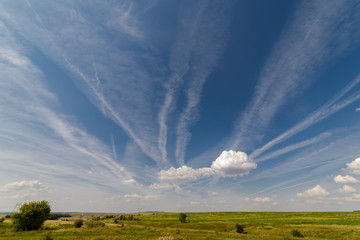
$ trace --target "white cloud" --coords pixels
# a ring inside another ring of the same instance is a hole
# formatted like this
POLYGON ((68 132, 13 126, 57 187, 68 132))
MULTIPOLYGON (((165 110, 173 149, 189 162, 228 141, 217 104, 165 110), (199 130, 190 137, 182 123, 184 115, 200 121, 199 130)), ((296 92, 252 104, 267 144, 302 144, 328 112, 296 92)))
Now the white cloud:
POLYGON ((360 108, 356 108, 355 111, 358 112, 360 111, 360 108))
POLYGON ((209 197, 213 197, 218 195, 218 193, 216 192, 212 192, 208 194, 209 197))
POLYGON ((48 192, 49 189, 42 184, 42 183, 37 180, 33 180, 27 181, 23 180, 25 181, 18 181, 6 184, 5 185, 0 187, 0 192, 4 192, 0 195, 4 195, 0 198, 4 199, 5 198, 14 199, 23 198, 31 196, 36 196, 40 193, 48 192))
POLYGON ((334 181, 338 183, 355 183, 359 181, 353 177, 349 175, 344 175, 346 176, 337 175, 339 176, 334 177, 334 181))
POLYGON ((161 170, 159 173, 159 179, 164 180, 170 180, 191 181, 195 181, 200 178, 212 176, 214 173, 212 169, 210 168, 204 168, 194 169, 185 165, 181 167, 176 169, 173 167, 165 171, 166 170, 161 170))
POLYGON ((124 197, 125 198, 128 200, 134 199, 149 200, 153 200, 157 199, 157 197, 153 195, 147 195, 131 194, 125 194, 124 197))
POLYGON ((352 202, 356 202, 360 201, 360 194, 352 194, 352 196, 350 197, 345 197, 344 200, 352 202))
POLYGON ((246 153, 242 152, 236 152, 231 150, 229 151, 223 151, 219 157, 212 163, 211 168, 216 171, 220 173, 224 176, 241 176, 249 174, 250 170, 255 169, 256 169, 257 165, 257 164, 252 161, 247 155, 246 153))
POLYGON ((350 170, 355 174, 360 174, 360 158, 356 158, 355 160, 350 163, 345 164, 347 165, 349 170, 350 170))
POLYGON ((174 184, 161 184, 153 183, 155 184, 151 184, 149 187, 149 188, 154 189, 161 190, 165 190, 176 189, 176 190, 180 189, 178 185, 174 184))
POLYGON ((197 201, 192 201, 191 200, 190 205, 200 205, 201 203, 197 201))
POLYGON ((313 188, 307 190, 303 193, 298 193, 297 196, 302 197, 324 197, 329 195, 329 193, 323 188, 319 185, 318 185, 313 188))
POLYGON ((238 152, 230 150, 231 151, 223 151, 219 157, 212 163, 211 168, 204 168, 194 169, 185 165, 181 167, 176 169, 173 167, 167 170, 161 170, 158 175, 159 175, 159 179, 164 180, 197 181, 200 178, 209 177, 213 175, 217 172, 226 177, 243 176, 249 174, 250 170, 254 169, 258 166, 243 152, 238 152))
POLYGON ((122 183, 126 185, 134 184, 137 182, 133 179, 129 179, 127 180, 123 180, 122 183))
POLYGON ((350 186, 346 185, 345 185, 341 188, 337 189, 338 192, 345 193, 349 193, 356 192, 356 189, 350 186))
POLYGON ((259 197, 255 197, 257 198, 251 199, 255 202, 272 202, 273 200, 271 198, 267 197, 262 197, 264 198, 259 197))

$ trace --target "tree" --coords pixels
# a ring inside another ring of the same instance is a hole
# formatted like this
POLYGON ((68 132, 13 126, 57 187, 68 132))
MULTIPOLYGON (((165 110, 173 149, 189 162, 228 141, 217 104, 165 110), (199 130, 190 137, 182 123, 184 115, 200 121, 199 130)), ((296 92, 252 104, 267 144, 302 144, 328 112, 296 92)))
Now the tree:
POLYGON ((184 213, 180 213, 179 218, 179 219, 181 223, 185 223, 188 222, 186 218, 187 218, 187 215, 184 213))
POLYGON ((33 201, 35 202, 24 203, 20 208, 18 213, 13 213, 11 216, 12 224, 13 228, 17 231, 21 230, 25 231, 36 230, 42 227, 43 223, 47 220, 50 214, 51 208, 48 202, 46 201, 33 201))

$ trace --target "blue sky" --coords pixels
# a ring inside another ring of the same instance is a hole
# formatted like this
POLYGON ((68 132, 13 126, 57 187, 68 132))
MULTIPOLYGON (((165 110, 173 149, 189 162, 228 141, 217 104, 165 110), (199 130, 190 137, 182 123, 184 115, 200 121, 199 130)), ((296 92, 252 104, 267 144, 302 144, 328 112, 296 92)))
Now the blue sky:
POLYGON ((101 1, 5 1, 0 3, 0 212, 12 210, 16 203, 44 199, 50 201, 54 211, 101 211, 105 212, 172 211, 350 211, 358 208, 360 197, 360 27, 360 5, 358 1, 101 1))

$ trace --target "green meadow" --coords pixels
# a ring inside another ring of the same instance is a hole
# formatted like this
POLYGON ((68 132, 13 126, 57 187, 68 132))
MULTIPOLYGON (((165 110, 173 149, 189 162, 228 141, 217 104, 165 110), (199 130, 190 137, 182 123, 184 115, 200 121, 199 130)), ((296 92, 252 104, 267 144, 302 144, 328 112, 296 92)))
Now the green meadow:
POLYGON ((41 240, 74 239, 78 240, 85 239, 103 240, 118 239, 149 239, 164 240, 197 239, 299 239, 360 239, 360 212, 291 212, 287 213, 281 212, 229 212, 195 213, 186 213, 188 222, 182 224, 179 220, 179 213, 141 213, 133 214, 134 220, 118 220, 121 214, 70 213, 71 217, 64 217, 57 220, 47 220, 41 230, 14 232, 11 227, 11 220, 7 219, 0 224, 0 239, 36 239, 41 240), (85 223, 94 217, 97 222, 101 222, 106 225, 90 226, 85 223), (80 228, 74 228, 75 219, 84 219, 84 225, 80 228), (244 233, 237 233, 235 225, 240 224, 244 228, 244 233), (116 218, 110 218, 110 214, 116 218))

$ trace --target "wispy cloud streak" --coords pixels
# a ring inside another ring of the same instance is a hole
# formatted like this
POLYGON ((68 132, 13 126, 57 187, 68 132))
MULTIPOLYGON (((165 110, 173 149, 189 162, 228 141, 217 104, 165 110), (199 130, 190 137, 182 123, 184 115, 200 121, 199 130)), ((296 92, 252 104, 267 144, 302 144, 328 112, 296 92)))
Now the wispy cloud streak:
POLYGON ((47 179, 60 179, 68 183, 73 179, 98 185, 106 183, 114 189, 122 189, 117 184, 113 184, 114 180, 121 181, 132 177, 111 155, 111 149, 94 136, 90 134, 71 117, 58 111, 59 103, 56 96, 45 87, 43 73, 25 56, 23 47, 13 37, 7 27, 0 23, 1 35, 0 64, 0 72, 3 77, 0 83, 0 93, 2 97, 0 101, 0 123, 1 127, 0 132, 0 162, 3 170, 10 173, 16 173, 20 176, 47 179))
MULTIPOLYGON (((284 154, 303 148, 318 142, 321 141, 322 141, 331 136, 331 133, 325 132, 327 133, 323 133, 317 136, 298 143, 287 146, 281 149, 270 153, 260 158, 258 158, 257 157, 256 162, 260 162, 277 157, 284 154)), ((257 153, 255 152, 251 157, 255 157, 253 156, 257 153)))
MULTIPOLYGON (((231 2, 227 2, 227 4, 218 4, 215 2, 206 3, 208 4, 199 23, 198 29, 196 37, 196 42, 193 51, 191 61, 191 67, 189 70, 189 77, 186 92, 187 105, 180 115, 176 131, 177 135, 175 156, 179 164, 184 164, 186 147, 191 137, 191 134, 189 128, 198 118, 198 106, 200 102, 203 87, 208 77, 212 72, 221 57, 226 45, 228 30, 228 25, 230 20, 229 16, 231 12, 231 2)), ((182 21, 186 21, 186 25, 191 25, 194 23, 189 21, 189 19, 185 19, 182 21)))
POLYGON ((296 13, 293 22, 288 26, 275 46, 262 71, 251 102, 239 118, 236 124, 236 133, 231 147, 235 149, 245 147, 249 147, 253 144, 255 140, 259 141, 264 133, 264 130, 268 125, 281 107, 300 92, 311 83, 315 70, 333 57, 343 52, 347 49, 354 40, 358 41, 360 34, 358 27, 360 20, 354 9, 359 9, 358 3, 350 1, 321 1, 304 2, 296 13))
POLYGON ((0 4, 1 13, 4 19, 25 38, 61 67, 71 73, 72 78, 95 106, 107 117, 123 128, 130 138, 139 145, 142 151, 155 161, 161 161, 161 155, 158 148, 157 129, 157 104, 154 100, 155 90, 159 81, 160 72, 150 76, 149 72, 156 63, 157 59, 151 55, 151 48, 148 46, 146 37, 137 24, 139 16, 133 13, 143 12, 150 7, 146 4, 141 6, 131 2, 119 3, 90 1, 86 7, 89 11, 80 11, 82 3, 69 2, 65 4, 53 2, 48 2, 40 5, 35 2, 30 5, 31 11, 42 20, 42 24, 37 21, 34 16, 28 13, 25 8, 19 8, 9 3, 0 4), (100 33, 109 29, 121 43, 121 48, 114 42, 114 38, 100 33), (54 10, 50 16, 43 7, 54 10), (150 53, 146 54, 141 50, 148 49, 150 53))
POLYGON ((343 89, 325 104, 316 111, 310 115, 305 119, 287 131, 271 141, 266 144, 262 147, 254 151, 250 156, 253 158, 255 158, 264 152, 277 144, 286 140, 298 133, 304 130, 326 118, 344 108, 350 104, 360 99, 360 91, 358 90, 343 100, 337 103, 341 98, 352 90, 356 86, 360 83, 360 74, 357 78, 350 83, 343 89))

